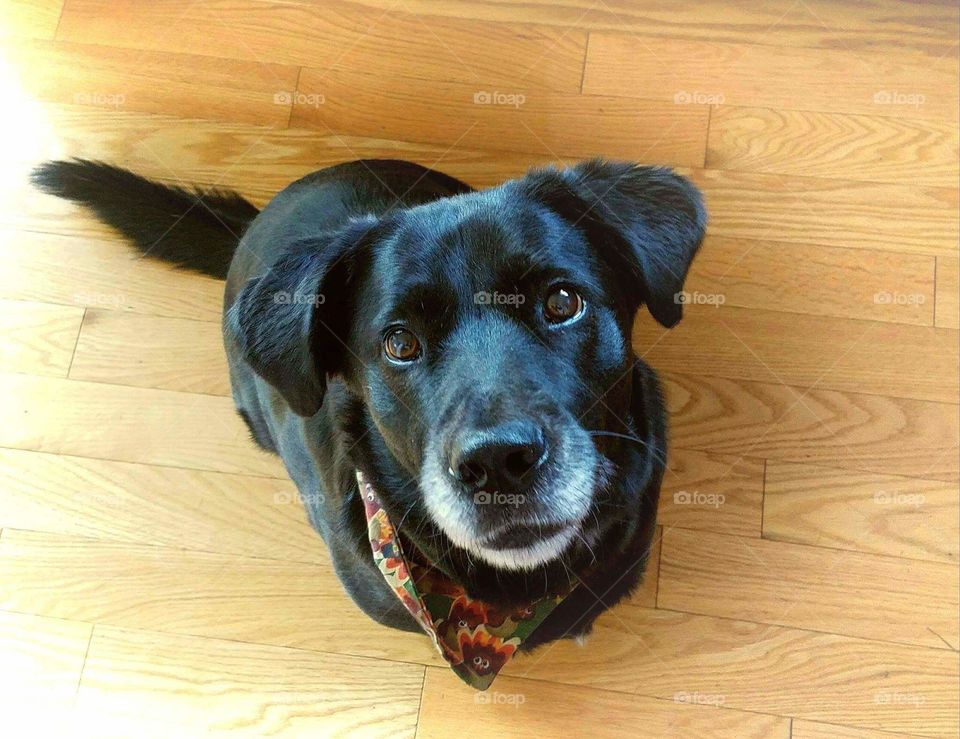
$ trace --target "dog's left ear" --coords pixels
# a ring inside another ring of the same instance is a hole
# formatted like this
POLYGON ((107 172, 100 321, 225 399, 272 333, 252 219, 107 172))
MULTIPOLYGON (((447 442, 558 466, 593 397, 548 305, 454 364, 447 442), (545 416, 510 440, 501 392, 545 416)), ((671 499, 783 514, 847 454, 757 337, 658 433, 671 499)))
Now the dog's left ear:
POLYGON ((644 302, 656 320, 666 327, 674 326, 682 317, 683 302, 680 296, 689 267, 702 241, 706 223, 706 213, 701 194, 691 182, 666 168, 638 166, 634 164, 593 160, 565 170, 549 169, 533 172, 521 182, 530 196, 548 206, 585 234, 592 245, 618 274, 628 277, 635 287, 625 292, 634 311, 644 302))
POLYGON ((224 326, 226 337, 257 374, 276 389, 295 413, 309 418, 320 409, 325 394, 327 377, 343 370, 346 341, 352 317, 354 284, 360 256, 374 239, 380 224, 373 216, 352 221, 338 232, 318 234, 292 243, 266 273, 249 281, 238 295, 225 316, 224 326))

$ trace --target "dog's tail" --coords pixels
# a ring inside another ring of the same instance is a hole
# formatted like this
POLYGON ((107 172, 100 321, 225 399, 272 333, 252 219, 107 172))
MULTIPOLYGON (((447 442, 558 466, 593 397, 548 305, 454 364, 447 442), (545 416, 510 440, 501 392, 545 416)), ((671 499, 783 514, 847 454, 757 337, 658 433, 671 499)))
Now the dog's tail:
POLYGON ((223 190, 188 190, 151 181, 129 171, 100 162, 75 159, 70 161, 49 161, 37 167, 31 175, 31 182, 44 192, 77 202, 90 208, 100 220, 114 228, 133 243, 142 254, 215 277, 225 278, 240 237, 259 210, 238 194, 223 190))

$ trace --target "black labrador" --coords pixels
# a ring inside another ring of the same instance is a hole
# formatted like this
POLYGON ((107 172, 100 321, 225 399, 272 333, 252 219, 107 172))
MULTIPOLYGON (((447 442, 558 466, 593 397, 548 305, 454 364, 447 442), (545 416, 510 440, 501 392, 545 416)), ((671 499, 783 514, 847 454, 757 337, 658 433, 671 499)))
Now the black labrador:
POLYGON ((574 577, 581 583, 523 645, 524 651, 557 638, 586 635, 598 615, 631 592, 640 581, 651 546, 666 451, 665 412, 656 374, 631 351, 631 324, 641 304, 668 328, 681 320, 683 281, 704 234, 706 215, 700 194, 690 182, 666 169, 594 160, 566 169, 545 168, 482 192, 439 172, 394 159, 355 161, 316 171, 283 189, 261 212, 235 193, 171 188, 103 163, 78 160, 44 163, 33 176, 44 191, 85 204, 147 255, 226 280, 223 326, 235 404, 259 446, 280 455, 301 494, 311 522, 326 543, 343 586, 368 616, 393 628, 420 630, 373 564, 355 472, 359 469, 377 490, 406 543, 476 598, 508 608, 565 588, 574 577))

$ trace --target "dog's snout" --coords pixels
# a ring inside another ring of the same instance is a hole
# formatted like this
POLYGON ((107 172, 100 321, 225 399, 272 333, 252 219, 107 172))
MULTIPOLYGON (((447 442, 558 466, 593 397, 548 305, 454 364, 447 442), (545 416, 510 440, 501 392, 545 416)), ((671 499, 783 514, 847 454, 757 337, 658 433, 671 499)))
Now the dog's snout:
POLYGON ((536 477, 536 472, 546 461, 548 453, 543 430, 532 422, 517 421, 465 433, 451 451, 448 472, 458 481, 471 490, 492 490, 507 494, 521 492, 529 488, 536 477))

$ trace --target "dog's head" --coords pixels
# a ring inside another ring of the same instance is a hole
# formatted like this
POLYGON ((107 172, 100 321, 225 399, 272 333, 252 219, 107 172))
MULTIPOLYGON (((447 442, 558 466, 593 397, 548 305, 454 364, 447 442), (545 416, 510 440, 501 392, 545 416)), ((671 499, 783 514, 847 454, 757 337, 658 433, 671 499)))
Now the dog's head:
MULTIPOLYGON (((642 303, 666 327, 681 319, 682 303, 676 299, 703 235, 705 215, 699 194, 689 182, 667 170, 595 161, 564 170, 541 170, 491 190, 452 197, 350 223, 339 232, 298 244, 265 276, 248 285, 231 310, 233 330, 254 369, 278 390, 297 414, 308 416, 320 409, 328 376, 338 375, 361 400, 392 464, 411 484, 383 505, 405 521, 429 523, 465 551, 500 569, 529 569, 558 558, 565 550, 598 537, 618 507, 597 505, 618 464, 609 444, 633 433, 629 423, 634 359, 630 343, 631 320, 642 303)), ((412 538, 423 527, 409 527, 412 538)))

